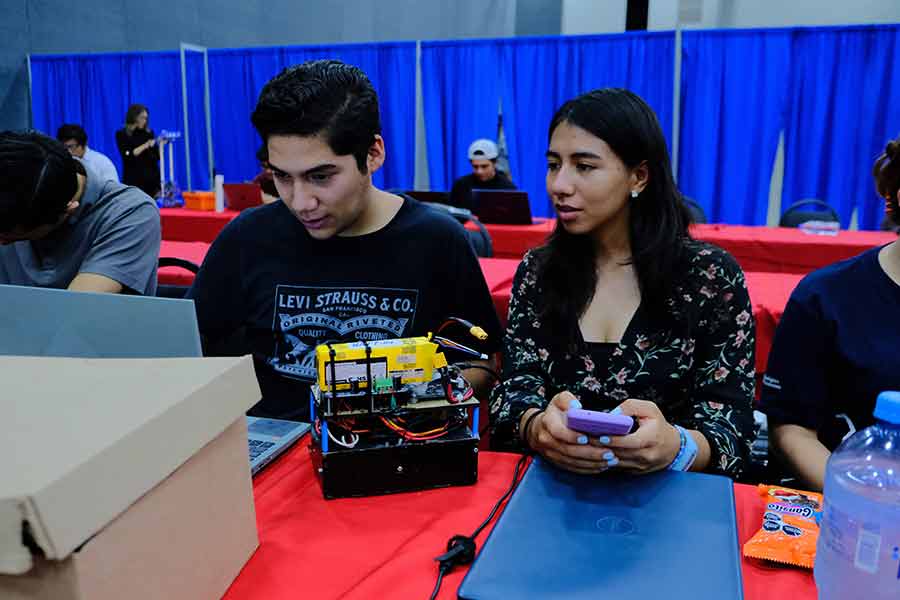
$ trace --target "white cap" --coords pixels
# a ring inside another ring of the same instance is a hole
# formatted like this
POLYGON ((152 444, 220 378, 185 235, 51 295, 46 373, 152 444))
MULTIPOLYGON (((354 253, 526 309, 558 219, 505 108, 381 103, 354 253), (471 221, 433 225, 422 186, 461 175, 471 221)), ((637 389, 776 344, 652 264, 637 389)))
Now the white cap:
POLYGON ((497 158, 499 154, 497 146, 494 142, 488 139, 478 139, 471 144, 468 151, 468 156, 469 160, 484 159, 492 160, 497 158))

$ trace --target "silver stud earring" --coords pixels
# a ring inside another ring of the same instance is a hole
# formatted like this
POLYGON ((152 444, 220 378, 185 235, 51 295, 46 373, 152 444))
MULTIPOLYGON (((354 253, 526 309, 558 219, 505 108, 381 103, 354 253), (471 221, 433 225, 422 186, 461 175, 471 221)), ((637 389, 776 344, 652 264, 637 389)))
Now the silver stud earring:
POLYGON ((631 198, 635 199, 638 198, 639 193, 635 190, 632 190, 631 193, 631 198))

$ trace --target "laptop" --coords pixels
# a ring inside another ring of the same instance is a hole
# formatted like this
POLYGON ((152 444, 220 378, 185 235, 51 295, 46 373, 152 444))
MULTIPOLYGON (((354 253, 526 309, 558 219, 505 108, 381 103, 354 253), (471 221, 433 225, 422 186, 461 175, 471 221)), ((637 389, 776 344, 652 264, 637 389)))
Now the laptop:
POLYGON ((474 214, 484 223, 493 224, 529 225, 533 223, 527 192, 516 190, 493 190, 473 189, 471 193, 471 200, 474 214))
POLYGON ((520 598, 540 598, 642 600, 657 598, 689 598, 693 600, 730 600, 743 598, 740 556, 732 481, 722 476, 667 471, 641 476, 611 475, 589 477, 565 472, 536 457, 532 463, 458 590, 459 598, 469 600, 520 598))
POLYGON ((412 190, 403 192, 407 195, 421 202, 425 202, 445 205, 449 205, 449 192, 412 190))
MULTIPOLYGON (((81 357, 88 358, 162 358, 203 356, 193 300, 188 300, 132 295, 87 293, 45 288, 0 285, 0 355, 81 357)), ((307 423, 247 417, 252 474, 256 473, 306 433, 310 427, 307 423)))
POLYGON ((229 184, 223 184, 223 188, 226 207, 232 210, 241 211, 245 209, 254 207, 262 204, 262 190, 260 185, 255 183, 233 183, 229 184))

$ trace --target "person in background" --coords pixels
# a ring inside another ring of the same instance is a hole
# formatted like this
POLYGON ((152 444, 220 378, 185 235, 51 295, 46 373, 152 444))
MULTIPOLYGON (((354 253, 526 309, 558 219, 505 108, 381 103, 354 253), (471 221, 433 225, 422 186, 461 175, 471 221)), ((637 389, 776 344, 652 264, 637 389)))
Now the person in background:
POLYGON ((123 164, 122 182, 139 188, 153 199, 160 193, 160 176, 159 162, 160 152, 167 140, 162 139, 158 142, 152 130, 148 129, 149 115, 147 107, 140 104, 132 104, 126 113, 125 126, 116 132, 116 140, 123 164))
POLYGON ((57 140, 61 142, 71 154, 93 169, 102 180, 119 182, 119 177, 115 166, 107 156, 88 147, 88 141, 87 134, 81 126, 76 124, 64 124, 57 131, 57 140))
MULTIPOLYGON (((454 332, 490 357, 499 349, 501 327, 483 274, 462 227, 450 216, 407 197, 375 188, 371 177, 385 163, 386 151, 381 129, 377 94, 362 70, 335 60, 318 60, 287 68, 263 87, 251 119, 263 142, 258 158, 272 172, 280 201, 246 210, 228 224, 213 243, 187 297, 194 299, 206 354, 252 353, 263 399, 249 411, 254 416, 309 420, 309 384, 316 379, 315 347, 326 341, 370 341, 423 335, 436 331, 448 317, 459 317, 483 328, 489 335, 483 346, 459 329, 454 332)), ((479 368, 462 371, 476 389, 486 387, 489 377, 479 368)), ((474 360, 479 367, 490 367, 494 362, 474 360)))
POLYGON ((497 146, 493 141, 486 139, 478 139, 471 144, 468 151, 468 155, 472 168, 472 173, 459 178, 454 183, 451 189, 449 203, 453 206, 472 210, 471 194, 473 189, 514 190, 516 186, 507 174, 497 169, 497 160, 499 153, 497 146))
POLYGON ((160 234, 159 212, 152 199, 138 189, 102 178, 91 166, 72 156, 60 142, 38 133, 1 132, 0 137, 0 283, 95 292, 152 294, 156 292, 160 234))
MULTIPOLYGON (((772 450, 781 467, 800 479, 807 489, 823 490, 826 464, 830 454, 847 434, 874 424, 873 411, 878 392, 900 389, 900 276, 900 240, 810 273, 799 284, 792 294, 777 328, 763 381, 760 408, 768 417, 772 450)), ((900 224, 900 142, 900 138, 889 142, 873 168, 876 190, 886 203, 886 211, 894 226, 900 224)))
POLYGON ((566 102, 553 117, 548 134, 546 186, 558 216, 556 228, 545 245, 527 253, 515 276, 504 345, 504 383, 493 390, 491 405, 491 443, 499 449, 531 449, 562 469, 591 474, 613 469, 641 474, 665 469, 707 471, 738 477, 746 466, 754 433, 753 417, 755 329, 743 272, 727 251, 689 238, 687 214, 672 176, 665 139, 653 110, 637 95, 622 89, 599 89, 566 102), (567 428, 565 412, 573 407, 621 413, 638 419, 639 427, 629 435, 590 437, 567 428))

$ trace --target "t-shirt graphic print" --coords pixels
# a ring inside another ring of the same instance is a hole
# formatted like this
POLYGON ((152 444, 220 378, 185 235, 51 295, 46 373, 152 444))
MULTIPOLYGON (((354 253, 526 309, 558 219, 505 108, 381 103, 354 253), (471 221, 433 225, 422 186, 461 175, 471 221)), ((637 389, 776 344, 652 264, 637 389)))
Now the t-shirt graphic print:
POLYGON ((407 336, 413 323, 418 302, 418 290, 370 287, 324 287, 276 285, 273 327, 275 349, 268 363, 276 372, 289 377, 312 381, 316 379, 315 358, 315 346, 325 342, 374 341, 407 336))

